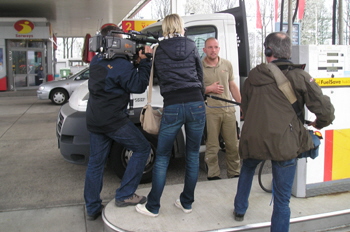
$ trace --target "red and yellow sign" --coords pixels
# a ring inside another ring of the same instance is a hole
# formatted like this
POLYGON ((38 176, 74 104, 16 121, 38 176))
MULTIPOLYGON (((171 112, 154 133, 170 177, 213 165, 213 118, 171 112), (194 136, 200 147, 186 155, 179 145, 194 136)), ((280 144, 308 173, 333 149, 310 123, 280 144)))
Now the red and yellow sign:
POLYGON ((131 30, 140 31, 146 27, 158 21, 154 20, 124 20, 126 21, 122 21, 122 28, 124 32, 127 32, 131 30))
POLYGON ((350 133, 350 129, 341 129, 337 130, 327 130, 325 133, 325 152, 324 175, 324 181, 329 181, 350 178, 350 162, 349 155, 350 145, 349 141, 350 133))
POLYGON ((32 21, 26 20, 21 20, 17 21, 14 25, 14 29, 20 34, 27 34, 33 31, 34 27, 34 23, 30 22, 32 21))

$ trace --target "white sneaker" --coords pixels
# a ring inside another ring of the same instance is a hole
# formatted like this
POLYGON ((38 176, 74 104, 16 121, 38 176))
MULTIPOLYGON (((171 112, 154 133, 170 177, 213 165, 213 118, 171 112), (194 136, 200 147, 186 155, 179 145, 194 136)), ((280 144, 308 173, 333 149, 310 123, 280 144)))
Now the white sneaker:
POLYGON ((137 204, 135 208, 136 208, 136 211, 144 215, 152 217, 156 217, 160 214, 155 214, 149 211, 145 206, 147 204, 137 204))
POLYGON ((181 205, 180 199, 177 199, 175 202, 175 206, 180 209, 182 209, 184 213, 191 213, 192 211, 192 209, 187 209, 183 208, 182 203, 181 205))

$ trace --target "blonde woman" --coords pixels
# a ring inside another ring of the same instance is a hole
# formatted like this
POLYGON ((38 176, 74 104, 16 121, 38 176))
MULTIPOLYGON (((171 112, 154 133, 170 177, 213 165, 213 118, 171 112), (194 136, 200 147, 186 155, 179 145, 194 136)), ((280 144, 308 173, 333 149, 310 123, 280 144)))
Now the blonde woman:
POLYGON ((164 40, 160 41, 159 45, 156 51, 154 62, 155 76, 159 81, 161 93, 164 99, 164 110, 159 133, 155 164, 153 169, 152 188, 148 196, 148 200, 146 204, 140 204, 136 205, 136 210, 140 213, 148 216, 155 217, 159 215, 160 200, 166 181, 166 175, 174 141, 180 129, 184 124, 186 132, 186 172, 183 190, 178 199, 175 199, 175 206, 187 213, 192 212, 192 204, 194 201, 194 192, 198 177, 199 167, 199 148, 206 120, 204 100, 203 96, 204 92, 202 65, 195 43, 191 39, 184 37, 185 28, 182 18, 177 14, 171 14, 164 18, 162 25, 164 40))

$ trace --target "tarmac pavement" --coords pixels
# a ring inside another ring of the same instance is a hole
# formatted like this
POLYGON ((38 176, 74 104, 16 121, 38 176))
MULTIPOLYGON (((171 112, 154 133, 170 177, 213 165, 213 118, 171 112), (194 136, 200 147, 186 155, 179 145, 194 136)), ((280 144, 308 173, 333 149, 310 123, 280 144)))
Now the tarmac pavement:
MULTIPOLYGON (((50 100, 37 100, 35 89, 27 91, 15 91, 0 92, 0 160, 1 164, 0 175, 1 182, 0 189, 0 231, 39 231, 103 231, 103 223, 101 218, 93 222, 86 221, 83 194, 85 171, 86 167, 69 163, 64 160, 59 151, 55 131, 56 120, 60 106, 52 104, 50 100)), ((104 180, 105 184, 101 196, 107 201, 113 199, 114 193, 120 182, 119 178, 110 170, 106 169, 104 180)))
MULTIPOLYGON (((0 231, 17 232, 22 231, 29 232, 54 231, 95 232, 106 231, 101 217, 94 221, 87 221, 83 196, 83 192, 85 173, 85 166, 74 165, 64 161, 57 147, 57 141, 55 133, 56 118, 60 107, 53 104, 49 101, 37 100, 35 91, 30 91, 0 92, 0 161, 1 165, 0 174, 0 231)), ((113 225, 131 231, 200 231, 206 230, 217 231, 225 231, 218 229, 231 228, 245 225, 253 220, 257 223, 261 215, 264 221, 269 221, 272 206, 268 206, 271 195, 262 191, 255 182, 251 197, 251 203, 250 214, 246 216, 244 223, 236 223, 231 216, 232 206, 237 179, 227 179, 211 182, 206 181, 205 172, 201 169, 200 173, 193 213, 186 217, 172 205, 182 186, 184 165, 182 159, 172 160, 169 170, 166 188, 162 200, 163 204, 160 216, 154 220, 134 212, 134 207, 129 207, 122 209, 114 207, 113 202, 115 191, 121 181, 112 171, 106 168, 104 178, 104 185, 101 196, 107 206, 103 216, 113 225), (172 224, 176 225, 177 230, 173 230, 172 224), (208 204, 210 211, 205 210, 208 204), (207 228, 205 223, 211 224, 207 228), (185 227, 179 227, 182 223, 185 227)), ((293 197, 291 201, 292 215, 297 218, 301 216, 305 216, 350 209, 350 192, 346 193, 302 199, 293 197)), ((317 231, 350 231, 350 215, 348 224, 344 223, 343 227, 317 231)), ((151 184, 140 184, 138 192, 142 194, 148 194, 151 184)), ((251 231, 243 228, 238 230, 251 231)), ((304 231, 316 231, 308 229, 304 231)))
MULTIPOLYGON (((36 96, 36 90, 19 90, 13 91, 0 92, 0 161, 1 165, 0 174, 0 231, 81 231, 92 232, 103 231, 103 222, 100 218, 92 222, 86 220, 83 192, 86 166, 72 164, 64 160, 57 146, 57 140, 55 132, 57 116, 60 106, 52 104, 50 100, 39 100, 36 96)), ((104 176, 104 184, 101 196, 105 204, 114 198, 115 190, 119 187, 120 179, 107 167, 104 176)), ((184 159, 175 159, 170 162, 167 184, 177 184, 183 182, 184 159)), ((202 169, 198 180, 202 181, 206 180, 205 173, 202 169)), ((139 188, 148 188, 151 184, 140 184, 139 188)))

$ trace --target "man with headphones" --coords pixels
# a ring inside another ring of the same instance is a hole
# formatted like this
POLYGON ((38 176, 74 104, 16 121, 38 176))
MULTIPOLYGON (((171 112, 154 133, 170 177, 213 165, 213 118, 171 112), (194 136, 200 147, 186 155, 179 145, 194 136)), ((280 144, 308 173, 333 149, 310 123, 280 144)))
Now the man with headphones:
MULTIPOLYGON (((299 154, 313 148, 312 137, 308 136, 302 121, 298 117, 294 109, 283 92, 279 89, 275 79, 274 72, 270 70, 270 65, 260 64, 251 70, 243 86, 241 106, 244 119, 239 147, 239 153, 243 162, 237 188, 233 213, 236 221, 243 221, 248 207, 248 200, 256 167, 263 160, 271 160, 272 164, 273 186, 273 211, 271 219, 271 231, 285 232, 289 230, 290 212, 289 204, 296 168, 296 161, 299 154)), ((304 119, 304 105, 316 116, 316 120, 309 124, 318 129, 328 126, 334 119, 334 108, 328 96, 323 95, 322 90, 308 73, 303 70, 304 65, 294 64, 290 61, 292 44, 289 36, 283 32, 274 32, 267 36, 264 43, 267 62, 275 64, 289 80, 296 96, 298 108, 301 109, 302 119, 304 119)))

